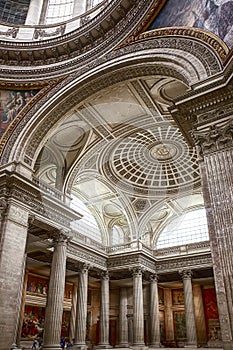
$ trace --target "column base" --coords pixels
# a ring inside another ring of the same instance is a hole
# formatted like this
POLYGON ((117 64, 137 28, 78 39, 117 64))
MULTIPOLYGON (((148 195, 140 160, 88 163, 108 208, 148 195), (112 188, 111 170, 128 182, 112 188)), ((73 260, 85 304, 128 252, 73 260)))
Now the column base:
POLYGON ((135 350, 147 350, 148 348, 149 347, 144 345, 146 344, 135 344, 137 345, 133 345, 129 347, 135 350))
POLYGON ((74 344, 72 348, 74 350, 85 350, 89 347, 85 344, 74 344))
POLYGON ((47 344, 49 345, 44 345, 42 346, 42 350, 61 350, 61 348, 60 344, 47 344))
POLYGON ((119 349, 123 348, 124 349, 128 348, 129 350, 130 346, 129 348, 129 344, 125 344, 127 343, 123 344, 119 344, 115 345, 115 348, 119 349))
POLYGON ((187 348, 197 348, 198 347, 196 343, 192 344, 185 344, 184 347, 187 348))
POLYGON ((15 344, 12 344, 11 349, 12 350, 20 350, 22 349, 15 344))
POLYGON ((161 347, 161 343, 159 342, 157 342, 149 345, 149 349, 153 349, 156 348, 154 349, 159 348, 161 347))
POLYGON ((114 347, 109 344, 100 344, 98 345, 93 347, 94 350, 97 349, 111 349, 114 347))
POLYGON ((220 343, 222 344, 221 347, 225 350, 232 350, 233 348, 233 342, 231 341, 227 342, 223 341, 220 343))

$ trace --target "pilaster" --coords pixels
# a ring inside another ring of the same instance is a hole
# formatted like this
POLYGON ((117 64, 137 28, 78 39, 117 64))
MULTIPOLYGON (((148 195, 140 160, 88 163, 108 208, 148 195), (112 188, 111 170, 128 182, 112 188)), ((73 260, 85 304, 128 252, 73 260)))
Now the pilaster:
POLYGON ((197 331, 197 336, 198 346, 202 346, 206 344, 207 341, 206 336, 206 329, 205 318, 203 300, 202 293, 202 289, 200 284, 194 284, 193 287, 194 307, 197 331))
POLYGON ((17 335, 21 301, 23 281, 25 266, 25 252, 28 227, 28 221, 29 211, 27 207, 14 200, 10 199, 7 202, 3 202, 1 231, 0 242, 0 280, 4 282, 0 284, 0 350, 13 349, 17 349, 17 335))
POLYGON ((26 19, 25 24, 30 25, 35 25, 39 24, 39 22, 41 14, 43 4, 43 0, 31 0, 30 3, 26 19))
POLYGON ((203 192, 207 216, 209 231, 211 251, 213 260, 213 267, 215 279, 215 285, 218 307, 220 325, 223 344, 224 349, 233 349, 233 312, 232 314, 233 304, 232 298, 233 292, 233 261, 231 252, 233 248, 232 233, 233 211, 232 212, 233 202, 233 188, 232 184, 233 162, 233 121, 223 122, 219 121, 205 129, 201 128, 193 133, 193 138, 196 144, 199 158, 200 169, 203 187, 203 192))

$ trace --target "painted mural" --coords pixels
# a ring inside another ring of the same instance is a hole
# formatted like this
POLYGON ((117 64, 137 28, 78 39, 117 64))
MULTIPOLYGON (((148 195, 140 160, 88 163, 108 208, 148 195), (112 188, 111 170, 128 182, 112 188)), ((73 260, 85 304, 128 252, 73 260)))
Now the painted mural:
POLYGON ((25 307, 24 314, 22 330, 21 337, 27 339, 32 339, 39 338, 43 336, 44 323, 45 315, 45 308, 43 307, 39 307, 26 305, 25 307))
POLYGON ((37 275, 30 275, 28 276, 27 287, 27 292, 29 292, 31 294, 47 295, 48 289, 48 279, 36 276, 37 275))
POLYGON ((220 330, 219 317, 217 305, 216 294, 214 288, 210 288, 206 289, 203 289, 202 294, 203 292, 203 299, 205 315, 207 333, 208 337, 208 340, 214 341, 219 340, 221 340, 221 334, 220 330))
POLYGON ((149 28, 149 30, 158 28, 176 26, 182 26, 195 27, 205 29, 219 36, 230 48, 233 47, 233 0, 168 0, 159 14, 149 28))
POLYGON ((185 316, 185 312, 183 311, 174 311, 174 324, 175 336, 177 340, 184 340, 186 337, 186 329, 185 316))
MULTIPOLYGON (((45 315, 45 308, 43 307, 26 305, 25 307, 23 323, 21 337, 28 340, 37 339, 43 338, 44 325, 45 315)), ((64 311, 62 320, 61 337, 68 338, 69 334, 70 322, 70 311, 64 311)))
POLYGON ((172 292, 172 301, 173 305, 183 305, 184 303, 184 294, 183 289, 173 289, 172 292))
POLYGON ((6 130, 7 128, 14 119, 16 116, 22 109, 36 94, 39 90, 0 90, 0 138, 6 130))

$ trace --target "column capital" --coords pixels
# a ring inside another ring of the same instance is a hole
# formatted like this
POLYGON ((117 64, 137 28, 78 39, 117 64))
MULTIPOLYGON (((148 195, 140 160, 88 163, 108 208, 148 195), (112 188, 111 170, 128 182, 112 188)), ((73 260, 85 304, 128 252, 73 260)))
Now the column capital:
POLYGON ((102 271, 100 274, 102 280, 109 280, 110 276, 108 271, 102 271))
POLYGON ((53 230, 55 231, 49 233, 49 235, 52 240, 54 244, 68 244, 72 238, 70 235, 70 230, 60 229, 53 230))
POLYGON ((133 276, 133 277, 137 277, 142 276, 142 274, 144 270, 144 268, 140 267, 134 267, 129 269, 131 272, 133 276))
POLYGON ((8 206, 8 204, 7 200, 3 198, 1 201, 0 206, 0 217, 2 218, 6 215, 8 206))
POLYGON ((78 272, 81 273, 85 273, 89 271, 92 266, 91 264, 83 263, 79 265, 78 272))
POLYGON ((191 273, 193 272, 189 269, 185 270, 180 270, 179 273, 181 276, 183 280, 191 279, 193 273, 191 273))
POLYGON ((214 152, 223 150, 233 146, 233 122, 231 121, 222 126, 212 125, 211 125, 208 130, 202 131, 198 131, 194 130, 191 134, 193 139, 195 143, 198 148, 198 152, 201 156, 213 153, 214 152))
POLYGON ((149 281, 152 283, 154 283, 158 282, 159 278, 158 274, 157 273, 153 273, 155 274, 151 274, 149 277, 149 281))

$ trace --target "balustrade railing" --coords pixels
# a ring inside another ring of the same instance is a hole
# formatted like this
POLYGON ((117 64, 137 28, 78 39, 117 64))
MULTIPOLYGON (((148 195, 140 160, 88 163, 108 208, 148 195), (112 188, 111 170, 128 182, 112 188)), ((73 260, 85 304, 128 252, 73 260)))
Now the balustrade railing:
POLYGON ((158 249, 153 251, 154 256, 158 258, 160 257, 175 256, 180 255, 184 255, 197 252, 210 251, 210 245, 209 241, 202 241, 204 242, 199 242, 187 244, 179 246, 164 248, 158 249))
POLYGON ((58 37, 67 34, 93 20, 112 0, 103 0, 97 5, 91 9, 82 14, 71 19, 65 22, 55 24, 39 25, 19 25, 3 23, 0 23, 0 39, 3 39, 7 41, 26 41, 36 41, 45 40, 58 37))

